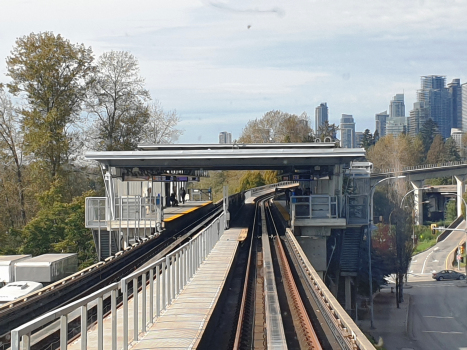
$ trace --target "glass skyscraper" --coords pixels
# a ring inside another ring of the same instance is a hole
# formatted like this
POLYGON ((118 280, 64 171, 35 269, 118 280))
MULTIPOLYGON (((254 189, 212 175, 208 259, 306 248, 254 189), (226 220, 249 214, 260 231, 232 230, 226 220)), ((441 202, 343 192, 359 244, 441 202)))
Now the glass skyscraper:
POLYGON ((355 146, 355 123, 352 115, 342 114, 342 118, 340 120, 340 129, 341 143, 341 147, 346 148, 354 148, 355 146))
POLYGON ((320 126, 324 125, 325 121, 328 121, 328 110, 327 103, 325 102, 319 105, 315 110, 315 134, 318 135, 319 129, 320 126))

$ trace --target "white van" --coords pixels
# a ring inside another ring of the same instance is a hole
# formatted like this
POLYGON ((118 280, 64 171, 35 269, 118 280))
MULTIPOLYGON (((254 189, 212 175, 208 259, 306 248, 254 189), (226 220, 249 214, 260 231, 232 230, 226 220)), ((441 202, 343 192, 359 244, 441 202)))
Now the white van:
POLYGON ((27 281, 18 281, 14 282, 11 282, 6 285, 0 289, 0 305, 19 299, 33 292, 43 288, 42 283, 27 281))

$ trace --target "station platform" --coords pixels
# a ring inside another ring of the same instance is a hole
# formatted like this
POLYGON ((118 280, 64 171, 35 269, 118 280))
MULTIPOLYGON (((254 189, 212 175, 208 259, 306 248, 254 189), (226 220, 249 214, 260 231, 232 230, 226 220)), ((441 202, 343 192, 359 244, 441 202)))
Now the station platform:
POLYGON ((226 230, 208 257, 185 288, 161 316, 157 318, 146 334, 131 349, 139 350, 148 349, 196 349, 202 337, 222 290, 237 250, 239 236, 241 232, 240 228, 226 230))
POLYGON ((166 207, 163 209, 164 217, 164 222, 169 222, 198 209, 213 203, 212 201, 187 201, 184 203, 179 202, 179 205, 174 207, 166 207))
MULTIPOLYGON (((154 321, 145 333, 139 332, 139 341, 133 342, 128 349, 196 349, 201 339, 218 300, 236 253, 242 228, 233 228, 225 231, 207 258, 202 264, 192 279, 171 304, 154 321)), ((104 335, 104 349, 111 349, 112 328, 110 315, 103 321, 104 335)), ((121 349, 123 345, 123 308, 118 308, 117 313, 117 348, 121 349)), ((88 349, 97 349, 97 324, 92 329, 88 330, 88 349)), ((134 301, 132 297, 128 302, 129 312, 129 339, 133 339, 133 314, 134 301)), ((81 349, 81 339, 77 338, 73 343, 69 344, 68 349, 76 350, 81 349)), ((138 295, 139 314, 138 315, 140 328, 142 320, 141 306, 143 301, 141 291, 138 295)), ((147 304, 149 304, 149 285, 147 291, 147 304)), ((175 207, 172 209, 182 209, 182 207, 175 207)))
POLYGON ((273 202, 274 204, 281 214, 286 222, 290 222, 290 215, 289 210, 291 210, 287 207, 286 202, 287 201, 278 199, 280 200, 275 199, 273 202))

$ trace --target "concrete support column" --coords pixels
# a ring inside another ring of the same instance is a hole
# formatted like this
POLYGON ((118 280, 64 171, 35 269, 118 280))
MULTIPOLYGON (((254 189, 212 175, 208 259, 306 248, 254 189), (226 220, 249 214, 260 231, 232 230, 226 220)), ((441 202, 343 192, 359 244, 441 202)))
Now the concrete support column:
POLYGON ((306 256, 318 274, 323 279, 326 268, 326 237, 312 236, 297 236, 296 238, 303 250, 306 256))
POLYGON ((419 225, 423 224, 423 191, 421 190, 422 186, 422 181, 411 181, 411 183, 414 189, 414 199, 415 221, 415 225, 419 225))
POLYGON ((349 314, 350 316, 351 310, 351 281, 352 277, 348 276, 346 276, 345 279, 345 309, 349 314))
POLYGON ((455 176, 457 188, 457 194, 458 196, 456 197, 457 205, 457 216, 461 216, 462 214, 462 206, 463 202, 462 199, 465 192, 465 177, 463 176, 455 176))

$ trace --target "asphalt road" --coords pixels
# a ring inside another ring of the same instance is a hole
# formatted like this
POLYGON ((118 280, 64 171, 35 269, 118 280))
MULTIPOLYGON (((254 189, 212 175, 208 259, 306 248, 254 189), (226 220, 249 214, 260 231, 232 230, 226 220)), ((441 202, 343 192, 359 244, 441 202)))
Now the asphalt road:
POLYGON ((413 340, 412 344, 414 350, 424 350, 426 349, 435 350, 458 349, 467 350, 467 285, 465 281, 434 281, 418 282, 412 284, 412 288, 407 291, 411 294, 411 302, 409 312, 408 328, 409 338, 413 340))
MULTIPOLYGON (((446 269, 446 258, 464 237, 464 232, 458 232, 454 231, 447 239, 425 252, 413 257, 409 272, 408 283, 409 289, 404 290, 411 295, 408 324, 408 335, 413 341, 410 348, 423 350, 427 349, 434 350, 444 350, 448 349, 467 350, 467 281, 436 281, 431 278, 432 272, 446 269)), ((465 220, 458 228, 465 228, 465 220)))
MULTIPOLYGON (((462 231, 453 231, 444 241, 440 242, 428 250, 413 257, 411 264, 408 270, 409 272, 409 281, 415 282, 422 280, 431 280, 431 276, 432 272, 436 272, 441 270, 446 269, 446 259, 453 249, 457 247, 458 243, 465 237, 465 233, 462 231)), ((458 228, 464 229, 466 225, 465 221, 460 224, 458 228)))

